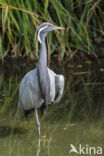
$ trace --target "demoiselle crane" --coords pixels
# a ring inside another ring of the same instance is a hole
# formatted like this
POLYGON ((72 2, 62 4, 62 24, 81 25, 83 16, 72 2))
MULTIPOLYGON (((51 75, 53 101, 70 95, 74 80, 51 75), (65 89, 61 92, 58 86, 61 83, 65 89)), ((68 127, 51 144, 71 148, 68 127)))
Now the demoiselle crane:
POLYGON ((58 30, 64 30, 64 28, 56 26, 48 22, 45 22, 38 27, 37 32, 37 37, 40 45, 39 54, 39 58, 37 68, 34 69, 29 72, 24 76, 20 85, 19 92, 19 99, 17 111, 17 115, 19 116, 19 112, 21 112, 21 114, 27 117, 30 112, 35 111, 36 115, 36 122, 38 127, 38 131, 39 137, 40 139, 40 124, 38 116, 38 112, 37 109, 41 107, 45 108, 52 103, 57 103, 61 98, 63 93, 64 85, 64 79, 63 75, 58 75, 53 71, 47 67, 47 50, 45 40, 48 33, 54 30, 60 29, 58 30))

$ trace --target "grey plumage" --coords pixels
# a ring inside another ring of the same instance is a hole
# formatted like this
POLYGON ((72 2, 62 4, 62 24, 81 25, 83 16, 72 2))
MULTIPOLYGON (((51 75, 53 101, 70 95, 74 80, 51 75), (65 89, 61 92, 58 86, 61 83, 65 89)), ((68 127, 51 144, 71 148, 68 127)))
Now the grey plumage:
POLYGON ((55 103, 59 101, 60 100, 63 93, 64 85, 64 79, 63 75, 58 75, 52 71, 52 70, 47 67, 47 52, 45 43, 45 39, 48 33, 49 32, 58 29, 63 29, 63 28, 55 26, 50 23, 47 22, 40 25, 37 31, 39 43, 40 43, 39 59, 37 67, 33 70, 27 73, 22 80, 19 90, 19 101, 18 103, 17 114, 19 118, 19 112, 21 112, 21 114, 27 116, 30 112, 35 110, 36 116, 36 121, 38 128, 38 133, 40 138, 40 124, 39 122, 37 109, 41 107, 44 103, 45 108, 46 107, 52 103, 55 103))
POLYGON ((38 79, 40 91, 41 91, 41 95, 44 100, 44 103, 47 108, 48 102, 49 104, 49 100, 50 86, 50 80, 47 67, 47 58, 46 45, 44 44, 40 44, 40 49, 39 60, 37 68, 38 79), (44 50, 44 51, 42 50, 43 48, 44 50), (43 60, 45 61, 40 61, 43 60))

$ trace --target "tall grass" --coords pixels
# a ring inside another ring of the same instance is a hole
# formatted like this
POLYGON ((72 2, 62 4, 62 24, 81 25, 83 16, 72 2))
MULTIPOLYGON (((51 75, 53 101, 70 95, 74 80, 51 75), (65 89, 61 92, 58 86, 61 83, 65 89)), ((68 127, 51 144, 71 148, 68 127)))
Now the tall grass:
POLYGON ((7 56, 17 57, 22 56, 22 57, 26 56, 34 58, 38 56, 38 43, 36 39, 36 30, 39 24, 45 21, 48 21, 54 24, 65 27, 65 32, 58 32, 54 33, 54 38, 51 33, 48 38, 48 48, 51 55, 55 51, 60 59, 63 59, 65 55, 69 58, 68 59, 72 58, 75 54, 80 52, 81 55, 92 55, 96 57, 99 56, 100 50, 99 52, 99 47, 102 43, 104 32, 104 22, 103 17, 104 13, 103 8, 104 10, 104 2, 100 0, 85 0, 81 1, 77 0, 50 0, 40 1, 34 0, 30 1, 26 0, 25 2, 21 0, 17 0, 13 1, 12 0, 6 1, 8 0, 2 0, 0 3, 1 14, 0 19, 0 27, 1 31, 0 40, 0 56, 1 60, 7 56))

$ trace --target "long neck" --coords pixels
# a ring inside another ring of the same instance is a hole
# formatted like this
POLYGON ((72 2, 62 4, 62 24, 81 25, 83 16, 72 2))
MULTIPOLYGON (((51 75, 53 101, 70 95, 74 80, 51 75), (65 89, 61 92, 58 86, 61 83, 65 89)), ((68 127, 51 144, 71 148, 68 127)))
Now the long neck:
POLYGON ((40 44, 39 59, 37 69, 37 71, 39 86, 41 94, 42 98, 43 97, 45 105, 47 106, 48 105, 48 101, 50 90, 50 80, 47 67, 47 52, 46 48, 45 39, 43 43, 43 40, 41 44, 40 44))
POLYGON ((47 67, 47 51, 45 41, 41 44, 40 45, 39 55, 39 59, 38 63, 45 67, 47 67))

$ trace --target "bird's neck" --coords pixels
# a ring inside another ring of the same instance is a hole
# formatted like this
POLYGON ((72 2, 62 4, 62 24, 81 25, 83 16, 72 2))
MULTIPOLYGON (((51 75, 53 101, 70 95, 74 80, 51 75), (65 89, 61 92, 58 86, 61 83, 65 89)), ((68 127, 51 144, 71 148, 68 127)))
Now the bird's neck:
POLYGON ((39 57, 39 59, 38 64, 43 66, 44 68, 47 67, 47 50, 45 40, 43 41, 45 42, 40 43, 39 57))

